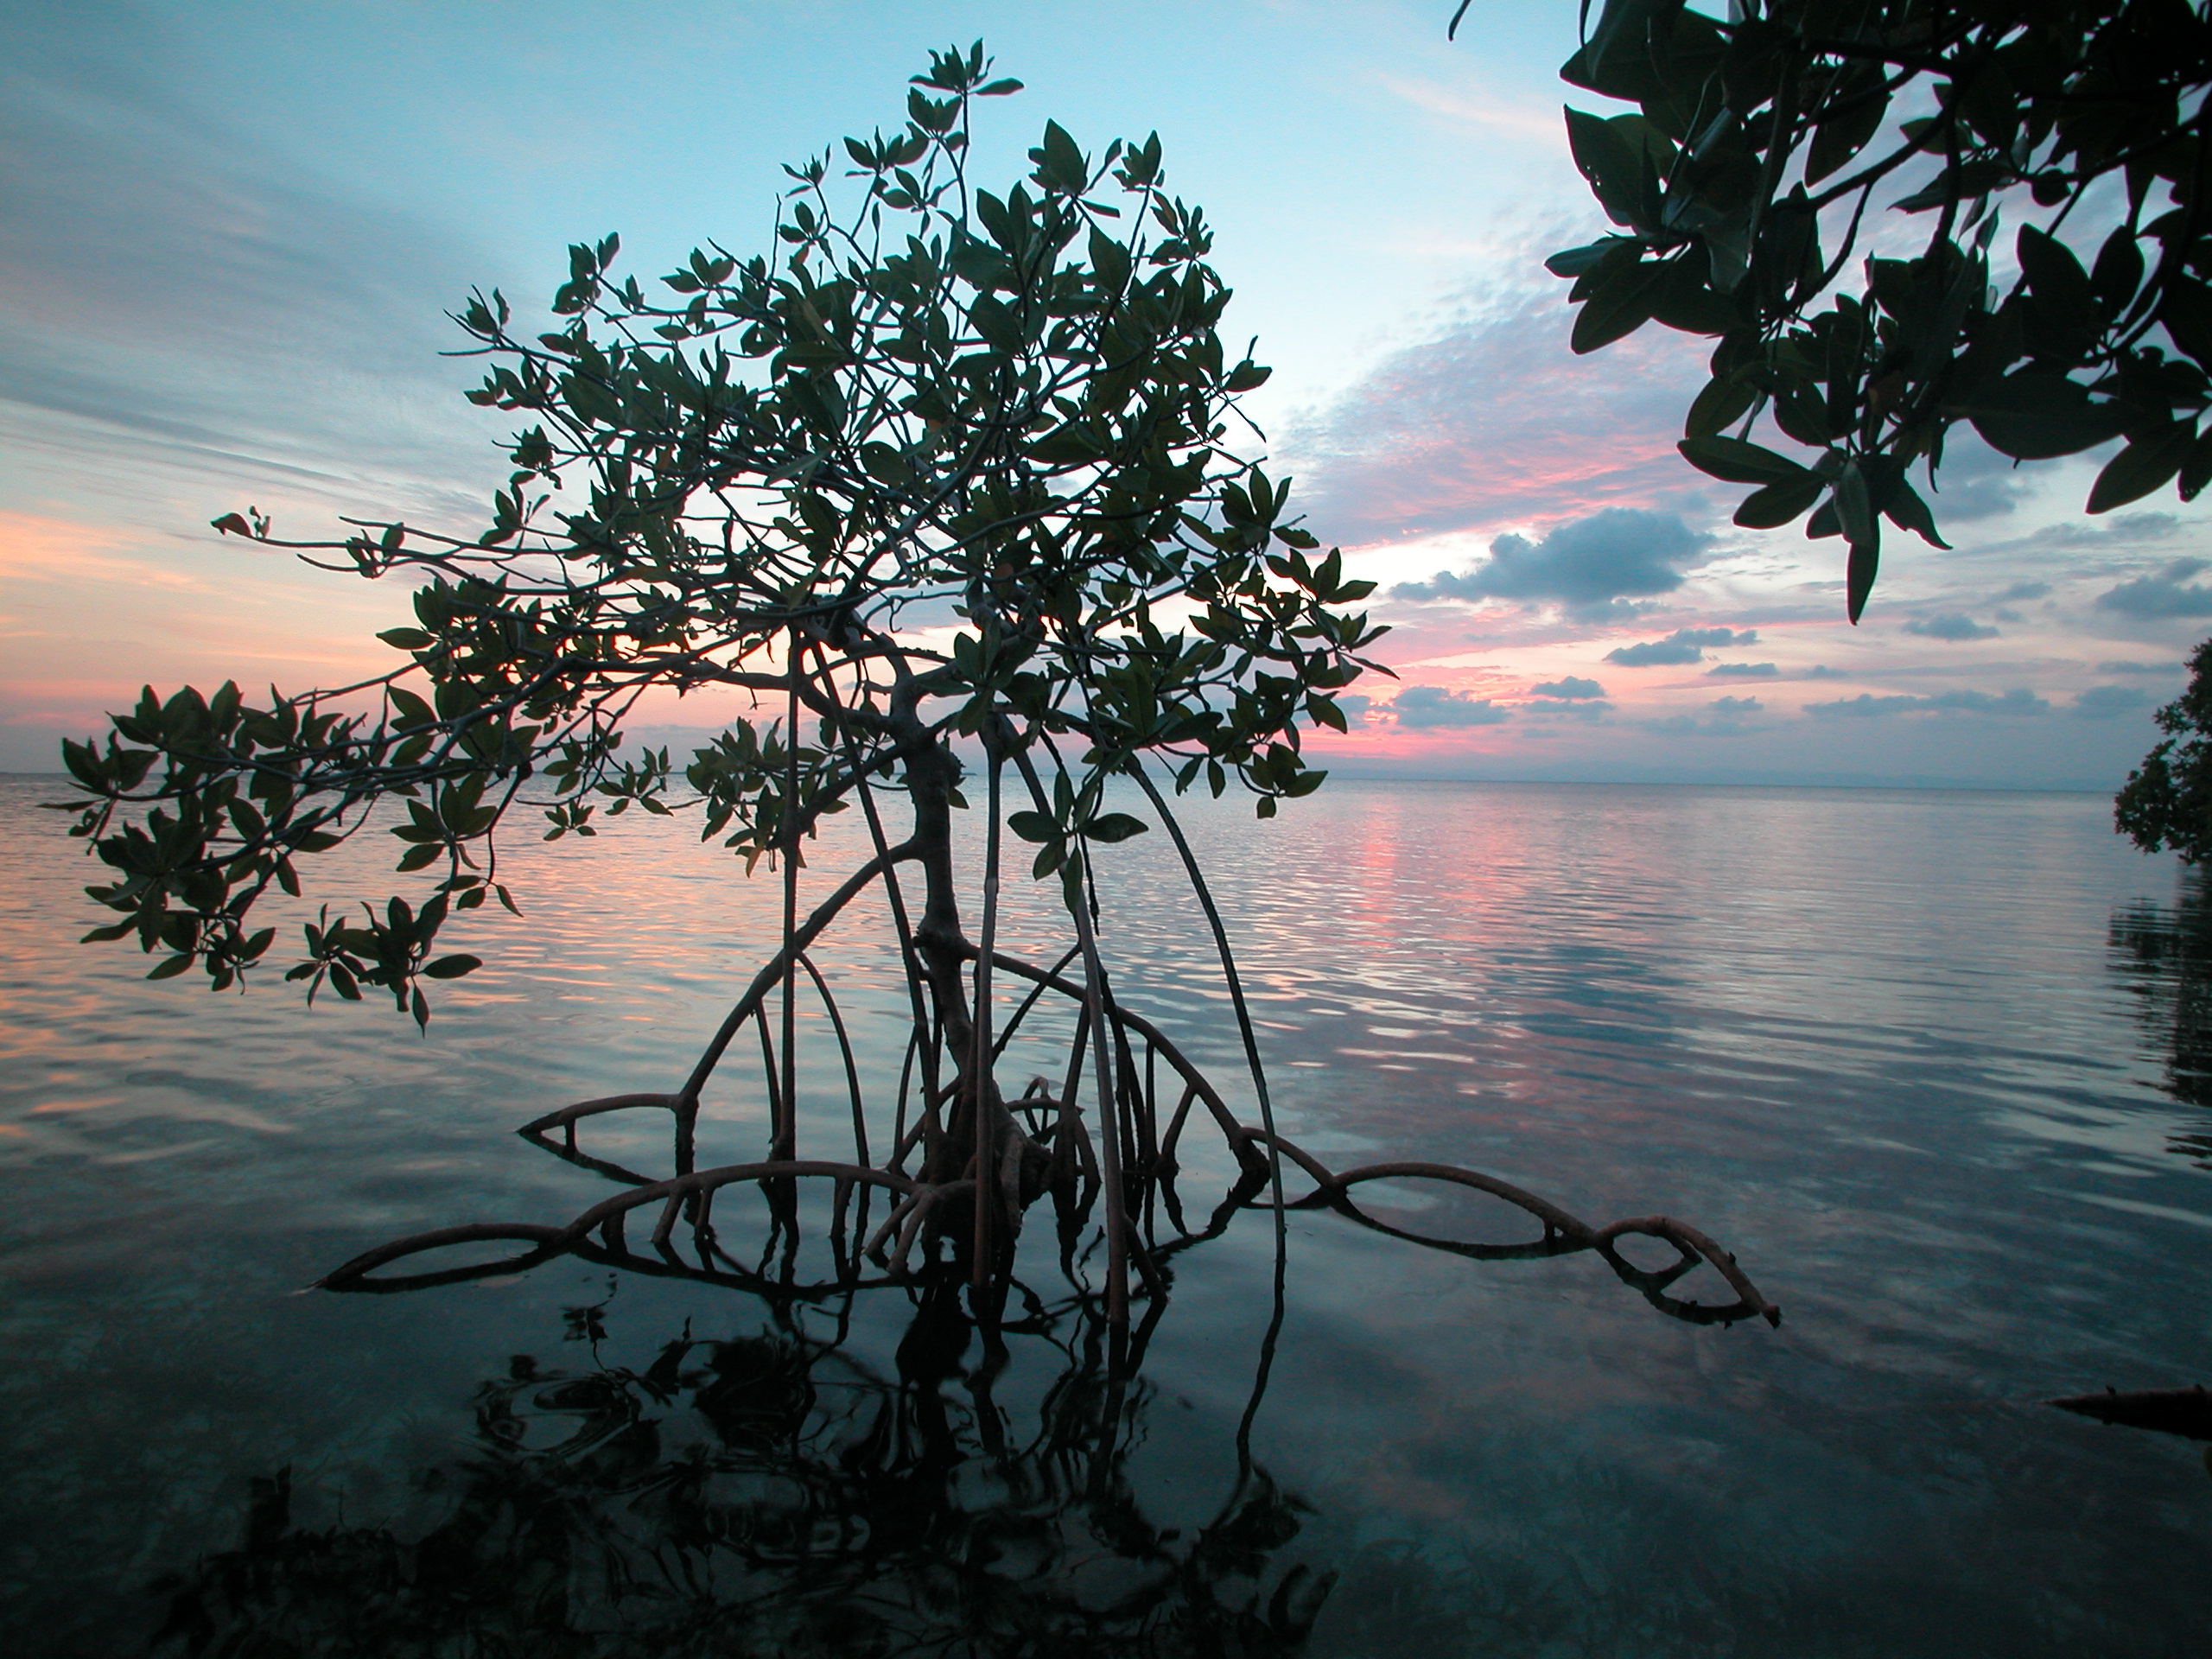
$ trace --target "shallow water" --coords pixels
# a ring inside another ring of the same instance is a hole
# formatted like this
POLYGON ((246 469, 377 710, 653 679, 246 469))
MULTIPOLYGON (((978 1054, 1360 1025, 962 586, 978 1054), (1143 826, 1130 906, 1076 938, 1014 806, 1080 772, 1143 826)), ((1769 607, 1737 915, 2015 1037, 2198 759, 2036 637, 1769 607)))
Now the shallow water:
MULTIPOLYGON (((2212 1381, 2211 921, 2171 864, 2127 850, 2093 796, 1337 783, 1269 825, 1211 806, 1190 816, 1247 974, 1284 1128, 1333 1164, 1428 1158, 1502 1175, 1594 1222, 1664 1211, 1711 1233, 1786 1311, 1779 1330, 1669 1319, 1589 1255, 1487 1262, 1417 1249, 1321 1211, 1291 1218, 1284 1325, 1239 1459, 1270 1302, 1271 1229, 1258 1213, 1184 1256, 1135 1389, 1113 1397, 1071 1315, 1015 1335, 1000 1364, 943 1307, 890 1290, 777 1318, 750 1296, 557 1264, 410 1296, 294 1294, 339 1261, 399 1234, 463 1220, 565 1221, 608 1189, 507 1132, 563 1101, 673 1085, 776 936, 779 893, 659 822, 518 855, 512 876, 526 918, 468 918, 488 968, 445 993, 426 1038, 385 1007, 149 984, 126 947, 78 947, 89 867, 39 801, 53 782, 0 783, 10 880, 0 899, 0 1327, 8 1338, 0 1604, 34 1654, 128 1651, 195 1593, 326 1652, 369 1593, 422 1611, 426 1538, 503 1504, 432 1611, 484 1651, 718 1651, 895 1650, 940 1630, 996 1631, 978 1651, 1248 1649, 1328 1655, 2199 1653, 2212 1608, 2212 1483, 2197 1443, 2080 1421, 2039 1403, 2056 1395, 2212 1381), (742 1516, 743 1549, 671 1599, 617 1593, 703 1514, 742 1516), (537 1585, 514 1516, 559 1514, 566 1589, 537 1585), (245 1528, 252 1480, 289 1468, 289 1527, 245 1528)), ((1239 1055, 1206 938, 1162 836, 1109 850, 1105 942, 1123 995, 1230 1084, 1239 1055)), ((895 1071, 902 1029, 881 908, 861 904, 823 953, 871 1074, 895 1071)), ((1429 1233, 1522 1237, 1489 1209, 1402 1184, 1376 1193, 1378 1215, 1429 1233)), ((765 1117, 734 1084, 718 1101, 702 1158, 753 1155, 765 1117)), ((1031 890, 1009 905, 1009 946, 1057 957, 1050 911, 1031 890)), ((826 1065, 804 1075, 810 1138, 830 1133, 842 1085, 826 1065)), ((612 1122, 593 1148, 650 1161, 656 1126, 612 1122)), ((854 857, 832 835, 805 879, 821 891, 854 857)))

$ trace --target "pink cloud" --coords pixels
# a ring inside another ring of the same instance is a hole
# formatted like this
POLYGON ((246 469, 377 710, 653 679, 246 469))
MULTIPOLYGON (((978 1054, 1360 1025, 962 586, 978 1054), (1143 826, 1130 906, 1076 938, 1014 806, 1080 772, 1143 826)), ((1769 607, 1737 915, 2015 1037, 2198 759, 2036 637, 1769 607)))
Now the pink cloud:
POLYGON ((1705 481, 1675 451, 1683 413, 1704 382, 1704 343, 1655 325, 1588 358, 1572 355, 1565 284, 1509 296, 1428 340, 1392 353, 1348 392, 1289 428, 1283 451, 1300 474, 1307 522, 1323 540, 1357 546, 1502 524, 1547 524, 1611 507, 1675 504, 1704 494, 1705 481))

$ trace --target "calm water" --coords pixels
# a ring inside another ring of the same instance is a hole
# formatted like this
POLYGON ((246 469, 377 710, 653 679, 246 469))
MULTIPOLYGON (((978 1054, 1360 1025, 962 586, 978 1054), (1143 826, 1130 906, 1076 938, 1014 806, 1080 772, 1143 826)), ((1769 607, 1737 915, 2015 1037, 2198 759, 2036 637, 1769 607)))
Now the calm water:
MULTIPOLYGON (((524 921, 471 922, 493 966, 445 995, 426 1039, 383 1005, 301 1007, 274 983, 243 999, 139 980, 144 961, 118 947, 78 947, 88 869, 35 779, 1 781, 0 1265, 6 1484, 0 1491, 0 1620, 16 1652, 104 1655, 251 1624, 273 1652, 423 1651, 392 1632, 440 1630, 450 1653, 892 1652, 965 1627, 995 1652, 1286 1651, 1309 1620, 1314 1655, 2201 1654, 2212 1614, 2212 1481, 2197 1443, 2082 1422, 2038 1403, 2054 1395, 2212 1381, 2212 912, 2173 868, 2117 843, 2103 800, 2070 796, 1540 786, 1334 785, 1273 825, 1206 810, 1192 823, 1249 974, 1286 1129, 1336 1164, 1401 1157, 1471 1164, 1539 1192, 1592 1222, 1664 1211, 1719 1238, 1787 1313, 1783 1325, 1693 1326, 1661 1315, 1591 1255, 1487 1263, 1413 1248, 1323 1212, 1293 1218, 1281 1344, 1241 1462, 1237 1445, 1270 1310, 1271 1230, 1258 1214, 1185 1257, 1137 1384, 1116 1395, 1075 1319, 1048 1309, 991 1357, 948 1306, 894 1290, 782 1314, 746 1296, 563 1264, 404 1297, 295 1294, 339 1261, 399 1234, 461 1220, 563 1221, 608 1189, 507 1132, 566 1100, 673 1084, 775 934, 776 892, 656 823, 520 855, 524 921)), ((1201 930, 1155 834, 1113 850, 1107 943, 1127 997, 1231 1081, 1236 1052, 1201 930)), ((855 908, 826 953, 870 1067, 895 1069, 899 1027, 880 910, 855 908)), ((1376 1195, 1392 1221, 1432 1232, 1515 1239, 1527 1229, 1409 1188, 1376 1195)), ((755 1152, 762 1116, 733 1090, 702 1150, 719 1161, 755 1152)), ((1047 912, 1027 899, 1008 923, 1017 947, 1056 956, 1047 912)), ((651 1161, 651 1126, 609 1128, 596 1148, 651 1161)), ((809 880, 830 880, 853 855, 832 841, 809 880)), ((823 1114, 842 1108, 826 1071, 806 1080, 823 1114)))

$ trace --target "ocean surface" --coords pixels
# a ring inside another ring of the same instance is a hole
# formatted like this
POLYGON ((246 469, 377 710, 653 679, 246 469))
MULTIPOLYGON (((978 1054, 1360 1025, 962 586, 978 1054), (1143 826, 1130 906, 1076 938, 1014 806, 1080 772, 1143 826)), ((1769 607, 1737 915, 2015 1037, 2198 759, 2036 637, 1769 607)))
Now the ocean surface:
MULTIPOLYGON (((780 1300, 575 1260, 404 1295, 302 1294, 337 1263, 400 1235, 465 1221, 563 1222, 613 1189, 511 1133, 565 1102, 674 1086, 778 937, 781 892, 675 822, 619 819, 595 840, 517 845, 504 872, 525 915, 474 912, 448 930, 489 965, 442 993, 426 1036, 383 1001, 302 1003, 272 972, 245 996, 147 981, 135 948, 80 944, 95 869, 50 811, 59 779, 0 779, 0 1627, 22 1656, 162 1653, 1292 1653, 1322 1656, 2199 1655, 2212 1648, 2212 1478, 2202 1443, 2071 1417, 2051 1397, 2212 1381, 2212 905, 2179 868, 2117 841, 2102 798, 2051 794, 1335 782, 1271 823, 1208 803, 1187 818, 1244 969, 1283 1130, 1333 1165, 1422 1159, 1485 1170, 1597 1223, 1663 1212, 1710 1234, 1784 1311, 1780 1328, 1675 1319, 1590 1254, 1491 1261, 1414 1244, 1322 1209, 1290 1215, 1277 1330, 1271 1217, 1252 1211, 1177 1257, 1135 1378, 1115 1379, 1036 1219, 1022 1257, 1033 1295, 997 1349, 969 1328, 953 1290, 780 1300)), ((1101 931, 1119 990, 1253 1109, 1211 943, 1163 835, 1105 850, 1101 931)), ((849 910, 819 951, 869 1091, 894 1083, 906 1027, 886 913, 873 899, 849 910)), ((1374 1217, 1407 1232, 1503 1244, 1532 1230, 1496 1201, 1409 1181, 1364 1189, 1374 1217)), ((761 1155, 765 1108, 737 1080, 709 1092, 702 1163, 761 1155)), ((818 1040, 801 1071, 802 1154, 843 1132, 846 1079, 818 1040)), ((387 845, 330 855, 306 909, 391 892, 387 845)), ((1002 947, 1052 962, 1063 947, 1051 905, 1012 880, 1002 947)), ((665 1119, 639 1113, 592 1128, 595 1156, 663 1168, 665 1119)), ((858 824, 836 823, 803 877, 817 895, 855 861, 858 824)), ((1186 1198, 1201 1217, 1222 1161, 1193 1128, 1186 1198)), ((1043 1037, 1008 1052, 1006 1084, 1058 1065, 1043 1037)), ((719 1225, 737 1255, 754 1217, 734 1204, 719 1225)))

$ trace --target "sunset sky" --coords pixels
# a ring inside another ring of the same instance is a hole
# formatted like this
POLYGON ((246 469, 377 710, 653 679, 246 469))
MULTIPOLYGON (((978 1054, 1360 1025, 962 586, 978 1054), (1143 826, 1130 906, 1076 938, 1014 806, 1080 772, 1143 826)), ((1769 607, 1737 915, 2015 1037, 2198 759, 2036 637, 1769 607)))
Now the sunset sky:
POLYGON ((504 424, 464 403, 448 310, 476 283, 539 304, 565 275, 565 245, 620 231, 626 267, 653 276, 709 237, 742 251, 764 244, 783 161, 901 118, 905 80, 932 48, 982 38, 1027 92, 986 108, 978 175, 1011 177, 1048 116, 1090 147, 1159 130, 1176 191, 1206 206, 1235 300, 1225 330, 1278 370, 1250 406, 1314 531, 1375 580, 1392 666, 1352 735, 1320 745, 1344 768, 1436 777, 2113 787, 2155 739, 2149 710, 2180 689, 2182 658, 2212 621, 2212 525, 2167 494, 2105 518, 2080 515, 2095 457, 2018 473, 1967 438, 1935 503, 1955 552, 1893 537, 1866 621, 1844 621, 1840 543, 1730 526, 1737 490, 1703 480, 1672 448, 1707 346, 1655 327, 1590 359, 1569 355, 1564 291, 1540 261, 1603 228, 1566 155, 1556 67, 1574 44, 1572 0, 1476 0, 1456 45, 1443 39, 1449 3, 375 3, 133 4, 88 0, 0 13, 0 770, 54 771, 60 737, 90 734, 143 682, 302 685, 390 661, 370 634, 404 617, 404 591, 306 570, 280 555, 214 537, 208 519, 253 503, 290 535, 328 534, 341 512, 479 525, 504 424))

